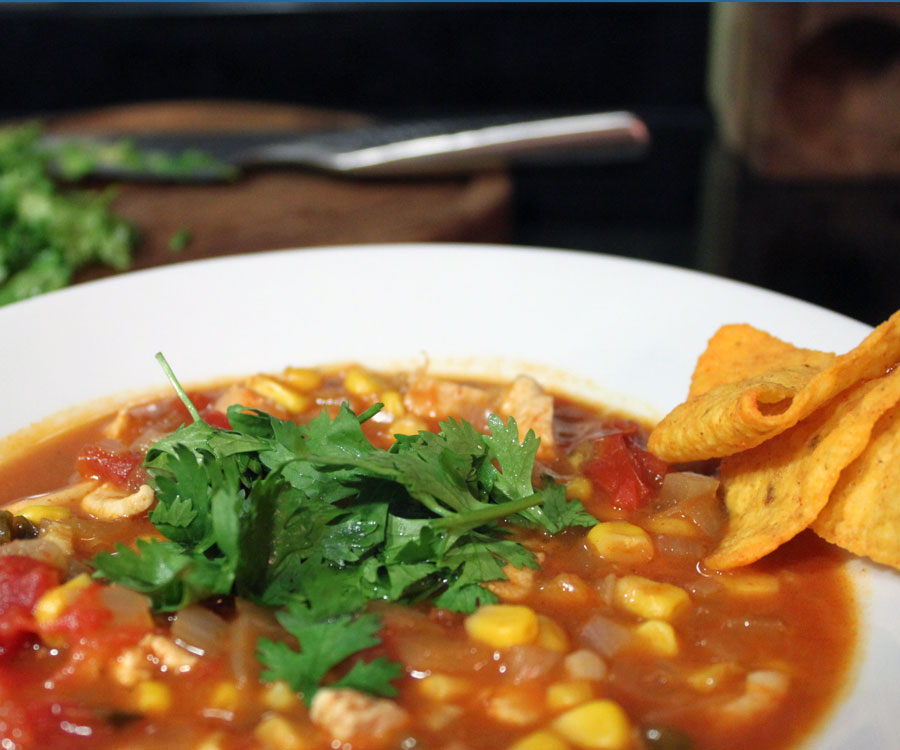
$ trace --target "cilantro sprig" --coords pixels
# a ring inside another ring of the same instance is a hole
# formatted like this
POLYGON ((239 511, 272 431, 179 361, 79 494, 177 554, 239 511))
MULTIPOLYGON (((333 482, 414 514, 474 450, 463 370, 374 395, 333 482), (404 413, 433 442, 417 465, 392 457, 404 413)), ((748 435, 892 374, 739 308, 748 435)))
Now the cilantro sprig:
POLYGON ((112 212, 111 205, 114 195, 111 191, 98 191, 64 189, 53 177, 51 166, 52 157, 41 148, 41 127, 31 126, 0 128, 0 306, 69 285, 76 270, 91 264, 99 263, 122 271, 130 266, 132 253, 137 243, 137 232, 129 223, 112 212))
MULTIPOLYGON (((167 541, 140 541, 134 550, 121 545, 94 558, 98 575, 146 593, 157 611, 172 611, 214 595, 236 595, 278 609, 278 620, 300 645, 299 653, 285 643, 261 639, 258 648, 264 679, 284 679, 309 702, 322 682, 335 679, 332 670, 359 652, 379 644, 380 617, 364 612, 372 600, 412 603, 428 599, 441 607, 465 613, 498 599, 483 583, 504 579, 503 566, 538 567, 534 555, 509 537, 501 520, 554 533, 568 526, 590 526, 596 522, 577 501, 566 501, 564 488, 547 477, 537 490, 531 483, 539 440, 531 430, 520 444, 516 421, 490 416, 487 436, 465 421, 443 421, 440 432, 398 437, 389 450, 377 448, 366 438, 361 425, 381 408, 380 404, 356 416, 345 402, 333 418, 325 411, 304 426, 238 405, 228 409, 229 430, 212 427, 203 420, 161 355, 157 355, 170 381, 194 420, 151 446, 144 461, 158 500, 149 517, 167 541)), ((335 684, 390 696, 401 668, 381 657, 368 662, 358 658, 335 684)))

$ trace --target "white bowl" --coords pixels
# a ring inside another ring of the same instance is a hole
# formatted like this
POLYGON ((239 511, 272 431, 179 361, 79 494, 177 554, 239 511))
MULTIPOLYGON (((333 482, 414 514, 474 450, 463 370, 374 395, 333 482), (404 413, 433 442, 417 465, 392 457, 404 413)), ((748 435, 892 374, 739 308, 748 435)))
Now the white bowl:
MULTIPOLYGON (((526 369, 548 382, 653 418, 683 400, 697 355, 719 325, 745 321, 801 346, 839 352, 854 347, 870 329, 862 324, 803 302, 735 282, 649 263, 587 253, 493 246, 416 244, 297 250, 233 257, 134 273, 57 292, 0 309, 0 359, 6 395, 0 415, 1 436, 69 407, 116 393, 162 386, 165 380, 152 355, 161 349, 183 382, 201 382, 227 375, 352 360, 375 366, 429 360, 435 368, 503 375, 526 369)), ((861 655, 842 702, 805 746, 823 750, 896 750, 900 742, 900 575, 857 560, 851 565, 863 603, 861 655)))

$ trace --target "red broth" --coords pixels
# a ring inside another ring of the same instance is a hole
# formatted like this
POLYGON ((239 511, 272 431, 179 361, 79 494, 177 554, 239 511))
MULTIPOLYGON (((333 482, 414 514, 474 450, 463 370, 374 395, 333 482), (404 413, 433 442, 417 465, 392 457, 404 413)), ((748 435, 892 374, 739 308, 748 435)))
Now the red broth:
MULTIPOLYGON (((46 497, 22 502, 29 495, 80 485, 97 473, 115 485, 116 460, 109 471, 96 456, 141 454, 154 440, 186 421, 187 413, 174 397, 74 427, 0 467, 0 502, 35 519, 41 539, 61 541, 65 559, 52 561, 59 575, 38 591, 22 592, 22 574, 0 585, 0 678, 0 748, 15 750, 183 748, 189 750, 325 750, 329 748, 384 750, 550 750, 576 748, 607 750, 787 749, 814 730, 838 698, 851 663, 857 631, 854 595, 842 569, 843 555, 807 532, 754 566, 724 574, 703 570, 701 558, 715 546, 727 520, 713 490, 693 496, 682 489, 671 495, 684 467, 666 466, 644 451, 645 427, 620 415, 554 395, 551 442, 540 451, 535 475, 551 474, 612 532, 595 544, 582 527, 552 535, 515 526, 507 530, 540 561, 540 570, 507 570, 511 580, 489 584, 503 605, 539 618, 538 634, 501 647, 472 635, 470 615, 439 608, 426 600, 411 606, 377 602, 368 607, 382 618, 380 641, 366 656, 382 655, 403 665, 395 699, 340 695, 332 709, 312 713, 285 683, 263 681, 255 650, 259 637, 285 637, 270 611, 227 596, 193 605, 188 614, 150 614, 141 598, 87 577, 94 554, 159 534, 143 510, 127 518, 104 519, 86 509, 83 490, 46 512, 46 497), (55 583, 76 580, 50 619, 34 625, 55 583), (641 609, 660 583, 664 597, 679 591, 677 611, 641 609), (187 627, 198 629, 205 648, 185 648, 187 627)), ((324 408, 333 413, 346 400, 357 414, 379 399, 387 410, 363 426, 372 443, 387 448, 396 432, 437 431, 438 419, 454 415, 485 429, 485 415, 504 403, 504 385, 472 383, 448 386, 407 376, 354 370, 287 371, 275 380, 289 395, 266 388, 258 380, 192 396, 207 418, 220 424, 226 403, 233 400, 304 424, 324 408)), ((131 493, 136 485, 128 468, 119 493, 131 493)), ((714 464, 701 469, 714 477, 714 464)))

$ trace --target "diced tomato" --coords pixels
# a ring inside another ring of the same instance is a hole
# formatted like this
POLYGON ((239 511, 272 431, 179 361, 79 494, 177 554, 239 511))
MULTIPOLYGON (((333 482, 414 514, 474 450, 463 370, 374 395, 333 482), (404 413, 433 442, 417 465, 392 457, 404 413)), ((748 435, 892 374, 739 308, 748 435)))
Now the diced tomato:
POLYGON ((0 659, 11 655, 23 647, 35 630, 34 623, 29 610, 19 605, 15 605, 0 615, 0 659))
POLYGON ((114 735, 114 728, 91 708, 58 701, 33 701, 25 705, 9 703, 0 705, 9 734, 16 737, 18 742, 14 747, 35 748, 42 750, 69 750, 76 747, 88 748, 103 740, 109 741, 114 735))
POLYGON ((112 620, 112 612, 104 606, 100 596, 102 586, 98 584, 93 584, 81 592, 75 600, 58 619, 47 627, 42 629, 42 632, 59 633, 67 633, 73 638, 83 636, 99 629, 112 620))
POLYGON ((634 446, 633 451, 641 467, 642 477, 645 482, 649 482, 653 486, 660 487, 669 467, 667 463, 652 453, 634 446))
POLYGON ((667 464, 635 443, 633 434, 615 433, 597 439, 594 443, 594 457, 584 465, 584 473, 596 487, 604 492, 614 507, 625 510, 633 510, 646 504, 654 488, 660 485, 667 470, 667 464))
POLYGON ((0 656, 11 654, 24 644, 35 629, 30 613, 38 599, 48 590, 60 584, 60 575, 57 569, 47 563, 23 556, 10 555, 0 557, 0 656))
MULTIPOLYGON (((186 394, 191 402, 196 408, 201 413, 211 405, 213 399, 201 392, 191 391, 186 394)), ((182 423, 189 424, 194 420, 184 403, 179 398, 173 397, 171 404, 171 410, 182 419, 182 423)))
POLYGON ((87 445, 76 458, 76 467, 80 475, 85 478, 96 478, 123 488, 137 490, 146 479, 142 467, 143 457, 140 453, 124 450, 118 451, 95 445, 87 445))
POLYGON ((209 409, 201 413, 202 417, 210 426, 222 429, 230 430, 231 427, 226 415, 222 412, 214 409, 209 409))
POLYGON ((19 605, 30 611, 38 599, 49 589, 60 584, 60 572, 48 563, 24 556, 16 555, 0 556, 0 613, 5 612, 13 606, 19 605))

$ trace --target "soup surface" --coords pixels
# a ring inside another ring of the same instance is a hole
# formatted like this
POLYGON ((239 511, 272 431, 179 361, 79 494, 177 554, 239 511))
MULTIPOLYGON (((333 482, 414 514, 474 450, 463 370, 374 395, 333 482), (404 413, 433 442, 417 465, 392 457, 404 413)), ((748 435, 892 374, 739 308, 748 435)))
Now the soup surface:
POLYGON ((621 415, 545 392, 527 376, 506 384, 449 381, 419 373, 386 374, 350 367, 260 375, 229 387, 189 393, 194 415, 176 396, 137 405, 71 430, 0 466, 0 598, 0 749, 185 750, 413 750, 648 750, 788 748, 810 732, 833 704, 847 675, 857 631, 853 594, 840 568, 843 556, 808 532, 753 566, 723 573, 705 570, 701 562, 727 526, 713 464, 672 467, 646 452, 645 427, 621 415), (420 436, 419 431, 443 434, 440 442, 420 436))

